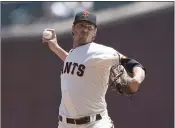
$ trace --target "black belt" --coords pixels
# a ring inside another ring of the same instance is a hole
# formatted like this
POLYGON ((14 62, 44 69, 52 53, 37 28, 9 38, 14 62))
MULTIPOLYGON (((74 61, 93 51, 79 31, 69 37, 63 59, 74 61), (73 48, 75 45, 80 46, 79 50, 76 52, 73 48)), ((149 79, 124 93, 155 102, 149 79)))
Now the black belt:
MULTIPOLYGON (((76 119, 70 118, 66 118, 66 122, 72 124, 78 124, 78 125, 82 124, 86 124, 90 122, 90 116, 85 116, 87 117, 84 117, 76 119)), ((96 115, 96 120, 95 121, 102 119, 101 115, 99 114, 96 115)), ((59 116, 59 120, 62 121, 63 119, 63 118, 60 114, 59 116)))

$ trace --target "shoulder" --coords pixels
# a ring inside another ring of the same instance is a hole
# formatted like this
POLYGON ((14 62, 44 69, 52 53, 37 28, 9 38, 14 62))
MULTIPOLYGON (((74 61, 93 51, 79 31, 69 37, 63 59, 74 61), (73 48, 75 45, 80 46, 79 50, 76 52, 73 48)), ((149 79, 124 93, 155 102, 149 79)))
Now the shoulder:
POLYGON ((118 63, 119 63, 119 55, 118 53, 114 48, 100 44, 94 43, 93 42, 89 49, 88 53, 90 53, 88 54, 92 56, 88 57, 91 59, 88 59, 92 61, 89 62, 92 62, 90 63, 94 65, 97 64, 102 65, 104 67, 112 67, 110 66, 118 63))
POLYGON ((96 49, 97 52, 104 53, 112 53, 112 54, 117 52, 117 50, 109 46, 108 46, 101 44, 100 44, 93 42, 92 44, 92 48, 96 49))

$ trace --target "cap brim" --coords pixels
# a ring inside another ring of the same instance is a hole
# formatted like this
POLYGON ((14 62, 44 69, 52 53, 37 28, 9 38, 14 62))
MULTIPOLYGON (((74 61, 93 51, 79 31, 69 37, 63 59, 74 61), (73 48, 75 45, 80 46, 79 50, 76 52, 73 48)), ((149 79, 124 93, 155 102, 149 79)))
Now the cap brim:
POLYGON ((98 26, 94 23, 88 20, 79 20, 72 23, 75 24, 79 22, 83 21, 91 23, 96 27, 98 26))

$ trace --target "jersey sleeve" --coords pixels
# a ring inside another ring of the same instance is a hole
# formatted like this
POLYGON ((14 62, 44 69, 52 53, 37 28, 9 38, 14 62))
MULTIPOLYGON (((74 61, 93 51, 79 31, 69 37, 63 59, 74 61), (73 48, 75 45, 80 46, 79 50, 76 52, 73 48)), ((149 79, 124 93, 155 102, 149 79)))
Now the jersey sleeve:
POLYGON ((92 65, 101 66, 108 67, 108 68, 113 66, 113 65, 121 63, 120 62, 120 54, 116 51, 114 52, 110 52, 102 53, 98 53, 94 55, 93 55, 91 59, 92 59, 91 62, 92 65))

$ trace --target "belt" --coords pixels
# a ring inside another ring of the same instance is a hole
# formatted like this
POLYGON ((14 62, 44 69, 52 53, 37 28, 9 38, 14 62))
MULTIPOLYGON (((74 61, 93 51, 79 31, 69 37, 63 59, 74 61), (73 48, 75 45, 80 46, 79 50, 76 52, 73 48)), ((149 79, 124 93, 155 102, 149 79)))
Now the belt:
MULTIPOLYGON (((90 122, 90 116, 85 116, 87 117, 83 117, 76 119, 70 118, 66 118, 66 122, 72 124, 78 124, 78 125, 82 124, 86 124, 90 122)), ((100 114, 96 114, 96 120, 95 121, 102 119, 102 116, 100 114)), ((63 121, 63 118, 60 114, 59 116, 59 120, 62 121, 63 121)))

